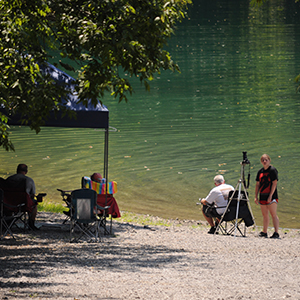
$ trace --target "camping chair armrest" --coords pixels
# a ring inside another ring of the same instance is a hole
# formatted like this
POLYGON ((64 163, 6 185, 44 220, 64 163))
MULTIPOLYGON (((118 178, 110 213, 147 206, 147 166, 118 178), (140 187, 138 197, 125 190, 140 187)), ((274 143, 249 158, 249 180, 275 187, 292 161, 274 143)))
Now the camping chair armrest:
POLYGON ((39 193, 39 194, 34 196, 34 199, 37 203, 42 202, 43 202, 43 198, 48 194, 44 193, 39 193))
POLYGON ((13 205, 6 203, 3 202, 3 205, 9 208, 20 208, 26 205, 24 204, 26 203, 22 203, 17 205, 13 205))
POLYGON ((101 210, 105 210, 110 208, 110 206, 108 206, 102 207, 97 204, 97 209, 101 210))

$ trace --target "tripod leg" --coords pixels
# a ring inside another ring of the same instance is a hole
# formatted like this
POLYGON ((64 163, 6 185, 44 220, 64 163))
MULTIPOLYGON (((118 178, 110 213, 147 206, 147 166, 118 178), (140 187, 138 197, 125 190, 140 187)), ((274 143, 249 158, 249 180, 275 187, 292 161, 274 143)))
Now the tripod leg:
POLYGON ((249 201, 248 195, 246 189, 244 185, 244 182, 243 184, 243 188, 245 192, 246 200, 247 198, 246 202, 247 200, 247 205, 251 215, 251 217, 254 223, 254 226, 256 226, 255 222, 255 218, 254 218, 250 204, 250 199, 249 201))
POLYGON ((239 207, 240 203, 241 195, 241 185, 242 183, 240 179, 239 184, 238 196, 237 203, 236 215, 235 226, 235 236, 236 236, 238 224, 239 207))

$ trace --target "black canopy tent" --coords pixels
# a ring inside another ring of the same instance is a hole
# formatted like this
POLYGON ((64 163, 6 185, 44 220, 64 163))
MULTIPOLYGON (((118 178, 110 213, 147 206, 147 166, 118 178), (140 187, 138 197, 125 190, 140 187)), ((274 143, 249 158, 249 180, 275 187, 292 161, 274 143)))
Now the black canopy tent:
MULTIPOLYGON (((78 105, 78 98, 75 92, 74 78, 47 62, 47 65, 41 67, 45 73, 49 74, 52 78, 58 82, 61 82, 69 86, 74 93, 68 95, 68 99, 65 104, 66 107, 71 110, 76 112, 76 117, 71 118, 67 115, 58 114, 51 113, 49 117, 45 122, 44 126, 63 127, 86 128, 94 128, 103 129, 104 133, 104 164, 103 177, 106 178, 106 182, 108 182, 108 146, 109 124, 109 112, 106 106, 99 103, 94 107, 91 103, 86 107, 80 103, 78 105)), ((9 125, 22 125, 20 119, 20 115, 15 115, 13 116, 9 116, 9 125)), ((1 107, 0 111, 5 114, 8 114, 1 107)))

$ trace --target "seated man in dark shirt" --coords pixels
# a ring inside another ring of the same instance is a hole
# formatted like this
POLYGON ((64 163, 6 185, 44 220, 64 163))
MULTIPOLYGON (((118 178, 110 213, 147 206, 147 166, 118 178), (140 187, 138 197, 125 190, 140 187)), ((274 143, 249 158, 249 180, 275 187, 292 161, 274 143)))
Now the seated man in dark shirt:
MULTIPOLYGON (((7 187, 12 188, 15 190, 22 191, 26 191, 30 196, 33 201, 36 202, 34 199, 36 191, 35 186, 33 179, 25 175, 28 173, 28 168, 26 164, 19 164, 17 168, 17 174, 15 174, 7 178, 5 183, 7 187)), ((37 205, 35 205, 32 210, 29 214, 29 218, 28 223, 29 227, 34 230, 35 230, 39 229, 34 225, 37 213, 37 205)))

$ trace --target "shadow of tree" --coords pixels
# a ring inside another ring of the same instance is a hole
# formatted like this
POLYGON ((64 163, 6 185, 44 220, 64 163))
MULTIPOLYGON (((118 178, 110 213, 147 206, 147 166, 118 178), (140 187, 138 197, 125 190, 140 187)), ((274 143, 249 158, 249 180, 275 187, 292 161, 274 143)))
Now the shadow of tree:
MULTIPOLYGON (((8 239, 1 241, 0 256, 0 261, 1 265, 0 274, 1 280, 0 287, 10 291, 17 290, 19 296, 23 293, 28 296, 28 289, 43 291, 43 289, 53 285, 54 288, 59 283, 51 281, 51 277, 56 276, 61 276, 78 275, 83 268, 92 270, 94 272, 102 272, 106 270, 117 273, 121 272, 134 273, 139 272, 150 273, 161 268, 174 267, 174 263, 179 268, 191 262, 186 250, 176 244, 169 245, 168 243, 152 243, 151 238, 145 242, 139 242, 134 235, 139 233, 144 234, 153 233, 155 229, 147 226, 139 225, 134 225, 127 223, 118 223, 114 225, 114 236, 105 236, 103 242, 97 243, 70 243, 68 226, 56 226, 41 227, 41 230, 18 235, 18 240, 8 239), (126 235, 125 240, 122 235, 126 235)), ((208 264, 204 261, 195 261, 201 268, 210 268, 208 264)), ((52 296, 45 290, 43 296, 39 291, 39 297, 54 297, 55 292, 52 296)), ((60 285, 67 284, 61 281, 60 285)))

